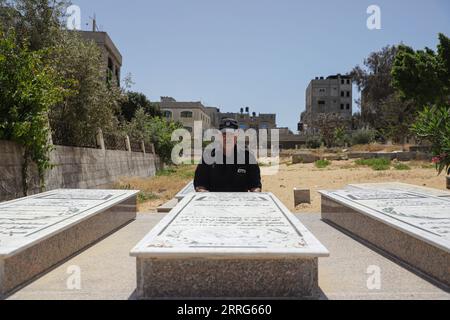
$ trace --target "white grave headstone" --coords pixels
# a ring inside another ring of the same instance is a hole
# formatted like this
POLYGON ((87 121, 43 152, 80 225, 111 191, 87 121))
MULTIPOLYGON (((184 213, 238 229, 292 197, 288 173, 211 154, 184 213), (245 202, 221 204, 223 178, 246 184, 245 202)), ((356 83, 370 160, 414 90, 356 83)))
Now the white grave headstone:
POLYGON ((419 192, 420 189, 403 185, 401 189, 389 184, 387 190, 378 186, 371 189, 369 185, 357 188, 353 186, 346 190, 328 191, 321 191, 322 197, 322 217, 368 241, 407 262, 414 267, 418 268, 445 283, 450 284, 450 199, 445 197, 439 197, 437 192, 433 195, 419 192))
POLYGON ((189 297, 265 297, 290 295, 304 297, 313 297, 318 289, 317 274, 317 258, 330 255, 327 250, 284 206, 274 195, 266 193, 206 193, 187 195, 169 215, 132 250, 131 255, 138 258, 138 294, 140 298, 189 297), (276 281, 271 288, 254 282, 255 277, 262 278, 267 281, 276 281), (161 264, 167 273, 163 276, 156 271, 161 264), (212 274, 216 281, 212 283, 208 282, 207 274, 212 274), (265 274, 264 271, 278 274, 278 279, 274 280, 272 275, 265 274), (262 274, 252 270, 256 265, 260 265, 262 274), (220 266, 229 271, 225 273, 216 270, 220 266), (299 280, 295 281, 285 274, 295 275, 299 280), (173 260, 178 261, 177 267, 172 269, 173 260), (290 270, 293 264, 298 266, 298 270, 290 270), (183 274, 189 274, 190 278, 183 280, 183 274), (193 293, 193 287, 202 288, 193 293))
POLYGON ((136 197, 137 191, 115 190, 76 190, 67 189, 52 191, 11 201, 0 203, 0 294, 4 294, 76 252, 135 218, 136 214, 136 197), (25 265, 28 260, 30 264, 26 270, 15 268, 20 265, 25 265))
POLYGON ((422 194, 426 194, 431 196, 444 197, 450 197, 450 192, 448 191, 430 188, 426 187, 397 182, 386 182, 384 183, 376 183, 354 184, 350 184, 349 187, 357 189, 370 190, 376 190, 380 189, 389 192, 389 190, 400 191, 417 192, 422 194))

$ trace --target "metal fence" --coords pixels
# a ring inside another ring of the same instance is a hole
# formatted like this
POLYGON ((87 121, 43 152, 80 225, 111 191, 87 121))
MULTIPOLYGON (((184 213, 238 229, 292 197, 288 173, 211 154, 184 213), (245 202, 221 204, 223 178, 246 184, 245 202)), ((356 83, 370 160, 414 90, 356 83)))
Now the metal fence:
POLYGON ((66 133, 70 131, 57 126, 57 130, 52 130, 51 136, 53 145, 87 148, 92 148, 110 150, 126 151, 131 152, 154 154, 155 152, 154 144, 144 143, 144 141, 132 140, 127 135, 120 133, 104 133, 99 129, 95 137, 90 134, 85 136, 82 141, 78 141, 69 137, 71 136, 66 133))
POLYGON ((109 133, 103 133, 103 136, 105 149, 110 150, 128 151, 127 146, 126 140, 126 136, 125 135, 109 133))

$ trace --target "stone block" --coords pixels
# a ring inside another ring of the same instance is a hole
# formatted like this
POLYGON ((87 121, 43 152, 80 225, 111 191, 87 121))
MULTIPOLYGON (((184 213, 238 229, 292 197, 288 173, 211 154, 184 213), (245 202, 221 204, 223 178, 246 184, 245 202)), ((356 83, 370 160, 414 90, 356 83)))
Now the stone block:
POLYGON ((294 188, 294 205, 297 206, 301 204, 311 204, 311 193, 310 189, 304 189, 294 188))
POLYGON ((372 159, 377 158, 377 153, 363 152, 352 152, 348 154, 349 159, 372 159))
POLYGON ((157 210, 158 213, 168 213, 172 211, 178 203, 179 202, 176 198, 167 202, 161 206, 158 207, 157 210))
POLYGON ((405 162, 414 160, 416 156, 416 153, 414 152, 398 152, 396 155, 396 159, 399 161, 405 162))
POLYGON ((319 160, 320 160, 320 157, 317 155, 309 153, 303 153, 299 154, 296 154, 292 156, 292 163, 295 164, 303 163, 306 164, 310 163, 314 163, 319 160))
POLYGON ((108 190, 55 190, 29 197, 11 201, 0 204, 0 295, 6 295, 19 288, 69 257, 97 241, 136 218, 136 191, 108 190))
POLYGON ((395 190, 369 189, 348 189, 329 192, 321 190, 322 198, 322 218, 366 241, 407 264, 414 270, 419 270, 448 287, 450 286, 450 239, 448 231, 450 226, 450 199, 444 197, 440 198, 423 193, 395 190))
POLYGON ((274 195, 267 193, 206 193, 188 195, 132 250, 131 255, 137 258, 137 298, 142 299, 212 298, 283 298, 314 299, 319 297, 318 274, 318 259, 329 255, 327 250, 286 208, 274 195))
POLYGON ((397 157, 397 153, 380 152, 378 153, 376 153, 376 158, 381 159, 393 160, 397 157))
POLYGON ((417 151, 415 158, 415 160, 420 161, 427 161, 431 162, 432 160, 432 155, 428 153, 418 152, 417 151))

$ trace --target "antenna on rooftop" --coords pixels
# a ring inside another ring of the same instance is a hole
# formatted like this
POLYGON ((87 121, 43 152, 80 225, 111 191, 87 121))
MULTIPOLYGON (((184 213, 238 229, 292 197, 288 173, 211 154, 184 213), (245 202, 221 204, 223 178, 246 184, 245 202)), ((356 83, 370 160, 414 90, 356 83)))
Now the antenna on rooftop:
POLYGON ((95 12, 93 17, 90 17, 90 18, 92 21, 92 31, 95 32, 99 31, 97 26, 97 22, 96 15, 95 12))

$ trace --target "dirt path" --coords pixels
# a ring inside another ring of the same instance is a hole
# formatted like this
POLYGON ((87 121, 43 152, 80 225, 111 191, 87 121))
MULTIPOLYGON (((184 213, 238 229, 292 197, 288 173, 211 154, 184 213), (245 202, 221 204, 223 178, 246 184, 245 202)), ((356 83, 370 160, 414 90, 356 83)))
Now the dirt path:
MULTIPOLYGON (((330 166, 324 169, 317 169, 314 164, 298 164, 294 165, 286 164, 281 165, 277 175, 263 177, 263 189, 267 192, 272 192, 294 213, 320 213, 320 196, 316 191, 321 190, 340 189, 350 184, 359 183, 394 182, 401 182, 445 190, 445 176, 438 176, 433 166, 424 162, 413 162, 407 163, 411 170, 400 171, 393 168, 387 171, 375 171, 369 167, 357 166, 353 160, 333 162, 330 166), (311 189, 312 204, 302 205, 294 207, 293 191, 294 187, 311 189)), ((138 207, 140 212, 156 212, 156 208, 174 197, 194 176, 195 166, 169 169, 173 171, 164 172, 156 177, 145 179, 138 178, 121 181, 116 187, 142 190, 138 207)))
POLYGON ((401 171, 393 169, 386 171, 375 171, 368 167, 364 167, 356 166, 354 161, 344 161, 340 162, 335 162, 329 167, 325 169, 317 169, 314 164, 282 165, 278 174, 274 176, 267 176, 263 178, 264 191, 272 192, 292 211, 298 213, 320 213, 320 196, 316 190, 339 189, 344 187, 349 184, 360 183, 393 182, 400 182, 446 190, 445 189, 445 176, 438 176, 434 168, 425 163, 418 162, 408 163, 412 170, 401 171), (294 206, 293 190, 295 187, 311 189, 312 205, 301 205, 296 208, 294 206))

